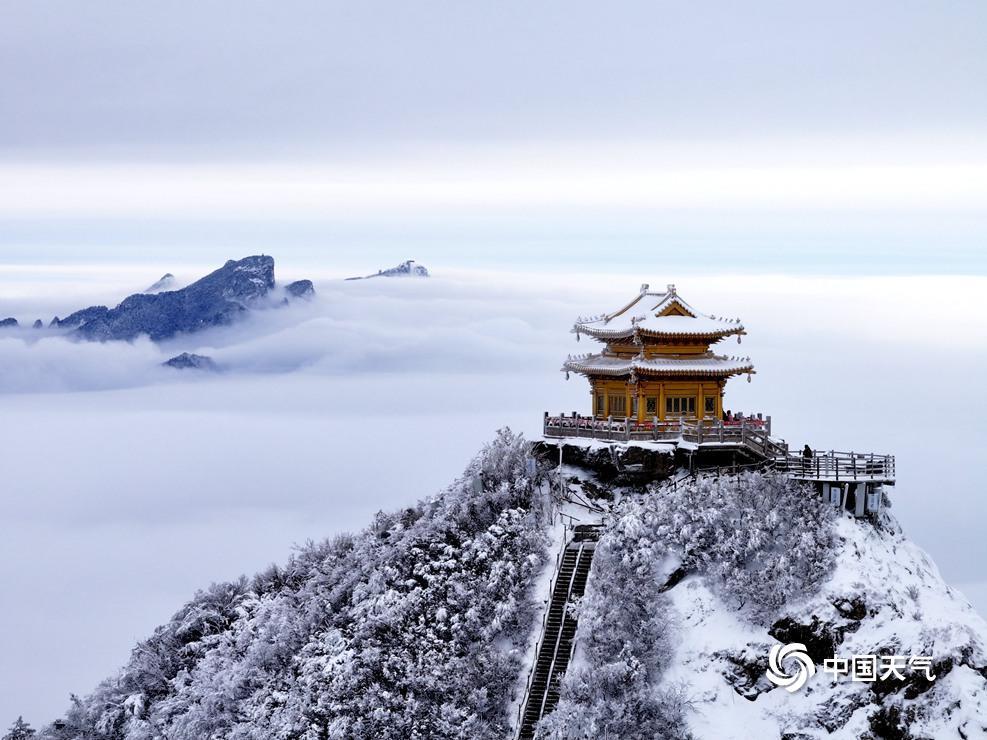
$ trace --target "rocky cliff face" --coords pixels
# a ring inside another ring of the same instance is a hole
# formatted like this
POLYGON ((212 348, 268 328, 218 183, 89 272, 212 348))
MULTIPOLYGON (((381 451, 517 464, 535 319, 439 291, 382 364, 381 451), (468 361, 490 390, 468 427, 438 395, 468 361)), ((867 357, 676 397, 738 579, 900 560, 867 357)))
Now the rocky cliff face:
MULTIPOLYGON (((92 340, 130 340, 144 333, 156 341, 168 339, 180 333, 190 333, 213 327, 231 324, 246 311, 264 299, 275 286, 274 261, 271 256, 252 256, 236 261, 230 260, 224 266, 180 290, 161 290, 131 295, 114 308, 94 306, 76 312, 62 319, 55 317, 51 326, 73 329, 72 336, 92 340)), ((315 292, 309 281, 299 281, 289 293, 293 296, 309 296, 315 292)))

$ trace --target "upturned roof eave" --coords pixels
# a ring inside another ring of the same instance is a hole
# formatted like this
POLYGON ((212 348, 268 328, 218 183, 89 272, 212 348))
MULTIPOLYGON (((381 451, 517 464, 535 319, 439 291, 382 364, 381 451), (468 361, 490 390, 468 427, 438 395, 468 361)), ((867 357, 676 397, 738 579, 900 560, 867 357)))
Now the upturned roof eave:
MULTIPOLYGON (((674 331, 659 331, 643 327, 637 327, 638 335, 654 338, 668 337, 677 339, 686 338, 700 339, 705 338, 714 338, 718 339, 733 335, 746 335, 746 331, 743 325, 727 326, 720 330, 688 332, 674 331)), ((585 334, 594 338, 603 339, 632 338, 635 332, 635 327, 628 327, 617 329, 599 329, 582 324, 575 323, 571 331, 578 334, 585 334)))
POLYGON ((616 367, 604 367, 590 366, 574 361, 567 361, 560 370, 566 372, 573 372, 583 375, 602 375, 615 376, 628 375, 633 372, 639 375, 665 376, 670 375, 691 376, 726 377, 747 374, 757 374, 752 363, 740 365, 729 365, 725 367, 716 367, 700 368, 696 367, 670 368, 666 367, 658 368, 636 363, 629 363, 625 365, 616 367))

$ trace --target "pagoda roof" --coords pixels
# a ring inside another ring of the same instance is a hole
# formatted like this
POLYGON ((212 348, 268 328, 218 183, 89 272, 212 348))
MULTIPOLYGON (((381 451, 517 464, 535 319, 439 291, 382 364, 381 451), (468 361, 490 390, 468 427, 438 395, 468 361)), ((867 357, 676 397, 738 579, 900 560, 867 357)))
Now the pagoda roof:
POLYGON ((599 316, 578 319, 571 330, 578 335, 583 333, 602 340, 607 340, 642 336, 674 338, 705 338, 716 339, 735 334, 746 334, 741 320, 718 317, 701 313, 686 302, 676 293, 674 285, 669 285, 665 292, 650 291, 648 284, 643 284, 638 295, 617 311, 599 316))
POLYGON ((680 358, 676 357, 660 356, 648 358, 639 355, 631 358, 602 354, 587 354, 568 357, 561 370, 588 375, 604 375, 621 376, 633 373, 644 376, 653 375, 667 376, 672 375, 722 377, 755 372, 750 357, 727 357, 708 352, 701 355, 680 358))

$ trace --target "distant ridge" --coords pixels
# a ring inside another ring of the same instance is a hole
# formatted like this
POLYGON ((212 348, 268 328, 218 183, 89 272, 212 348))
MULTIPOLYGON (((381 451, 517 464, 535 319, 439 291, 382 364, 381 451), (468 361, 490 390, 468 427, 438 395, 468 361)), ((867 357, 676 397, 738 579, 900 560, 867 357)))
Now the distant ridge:
MULTIPOLYGON (((72 329, 71 336, 91 340, 130 340, 145 334, 155 341, 165 340, 181 333, 190 333, 217 326, 229 325, 251 308, 261 304, 275 286, 274 259, 266 254, 226 262, 222 267, 182 289, 131 295, 114 308, 93 306, 77 311, 63 319, 56 317, 51 321, 51 327, 72 329)), ((308 281, 299 281, 287 287, 290 297, 309 296, 315 292, 308 281)), ((161 283, 168 284, 170 274, 164 276, 153 288, 161 283)))
POLYGON ((364 276, 356 276, 345 279, 350 280, 357 280, 368 279, 378 277, 410 277, 425 278, 430 277, 429 271, 425 266, 418 264, 413 260, 407 260, 394 267, 386 269, 380 270, 377 273, 364 276))

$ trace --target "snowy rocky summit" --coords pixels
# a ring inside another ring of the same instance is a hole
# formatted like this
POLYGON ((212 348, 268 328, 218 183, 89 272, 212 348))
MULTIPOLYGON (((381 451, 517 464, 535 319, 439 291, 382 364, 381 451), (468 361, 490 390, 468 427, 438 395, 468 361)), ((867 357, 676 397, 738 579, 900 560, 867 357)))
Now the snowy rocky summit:
MULTIPOLYGON (((114 308, 91 306, 61 319, 57 317, 51 322, 51 327, 72 329, 71 336, 93 340, 129 340, 146 333, 153 341, 168 339, 180 333, 190 333, 211 327, 231 324, 248 310, 261 305, 275 287, 274 258, 262 255, 228 261, 224 266, 180 290, 153 289, 170 285, 167 274, 146 292, 131 295, 114 308)), ((311 295, 315 292, 309 281, 299 281, 288 286, 288 296, 311 295)))
POLYGON ((283 566, 201 591, 135 649, 126 665, 39 734, 52 740, 195 740, 213 738, 322 740, 332 738, 503 740, 514 735, 560 545, 568 540, 559 512, 601 525, 584 596, 569 608, 578 621, 573 659, 560 680, 560 703, 536 725, 535 738, 653 740, 891 740, 987 737, 987 625, 960 595, 944 583, 927 555, 908 540, 885 508, 878 519, 856 519, 778 472, 668 479, 666 471, 632 484, 576 462, 559 468, 519 436, 504 429, 447 490, 412 507, 378 516, 365 531, 308 546, 283 566), (855 656, 925 656, 933 678, 906 669, 902 680, 862 682, 824 673, 824 660, 855 656), (789 691, 766 678, 771 648, 799 642, 818 669, 798 691, 789 691))
POLYGON ((211 371, 217 371, 218 367, 213 359, 208 356, 186 352, 182 353, 162 363, 162 366, 181 370, 188 369, 211 371))
POLYGON ((142 292, 146 294, 152 294, 175 289, 177 282, 175 276, 171 273, 167 273, 142 292))
POLYGON ((418 264, 413 260, 407 260, 394 267, 380 270, 377 273, 364 276, 359 276, 348 278, 346 280, 358 280, 379 277, 411 277, 426 278, 430 276, 429 272, 425 266, 418 264))

